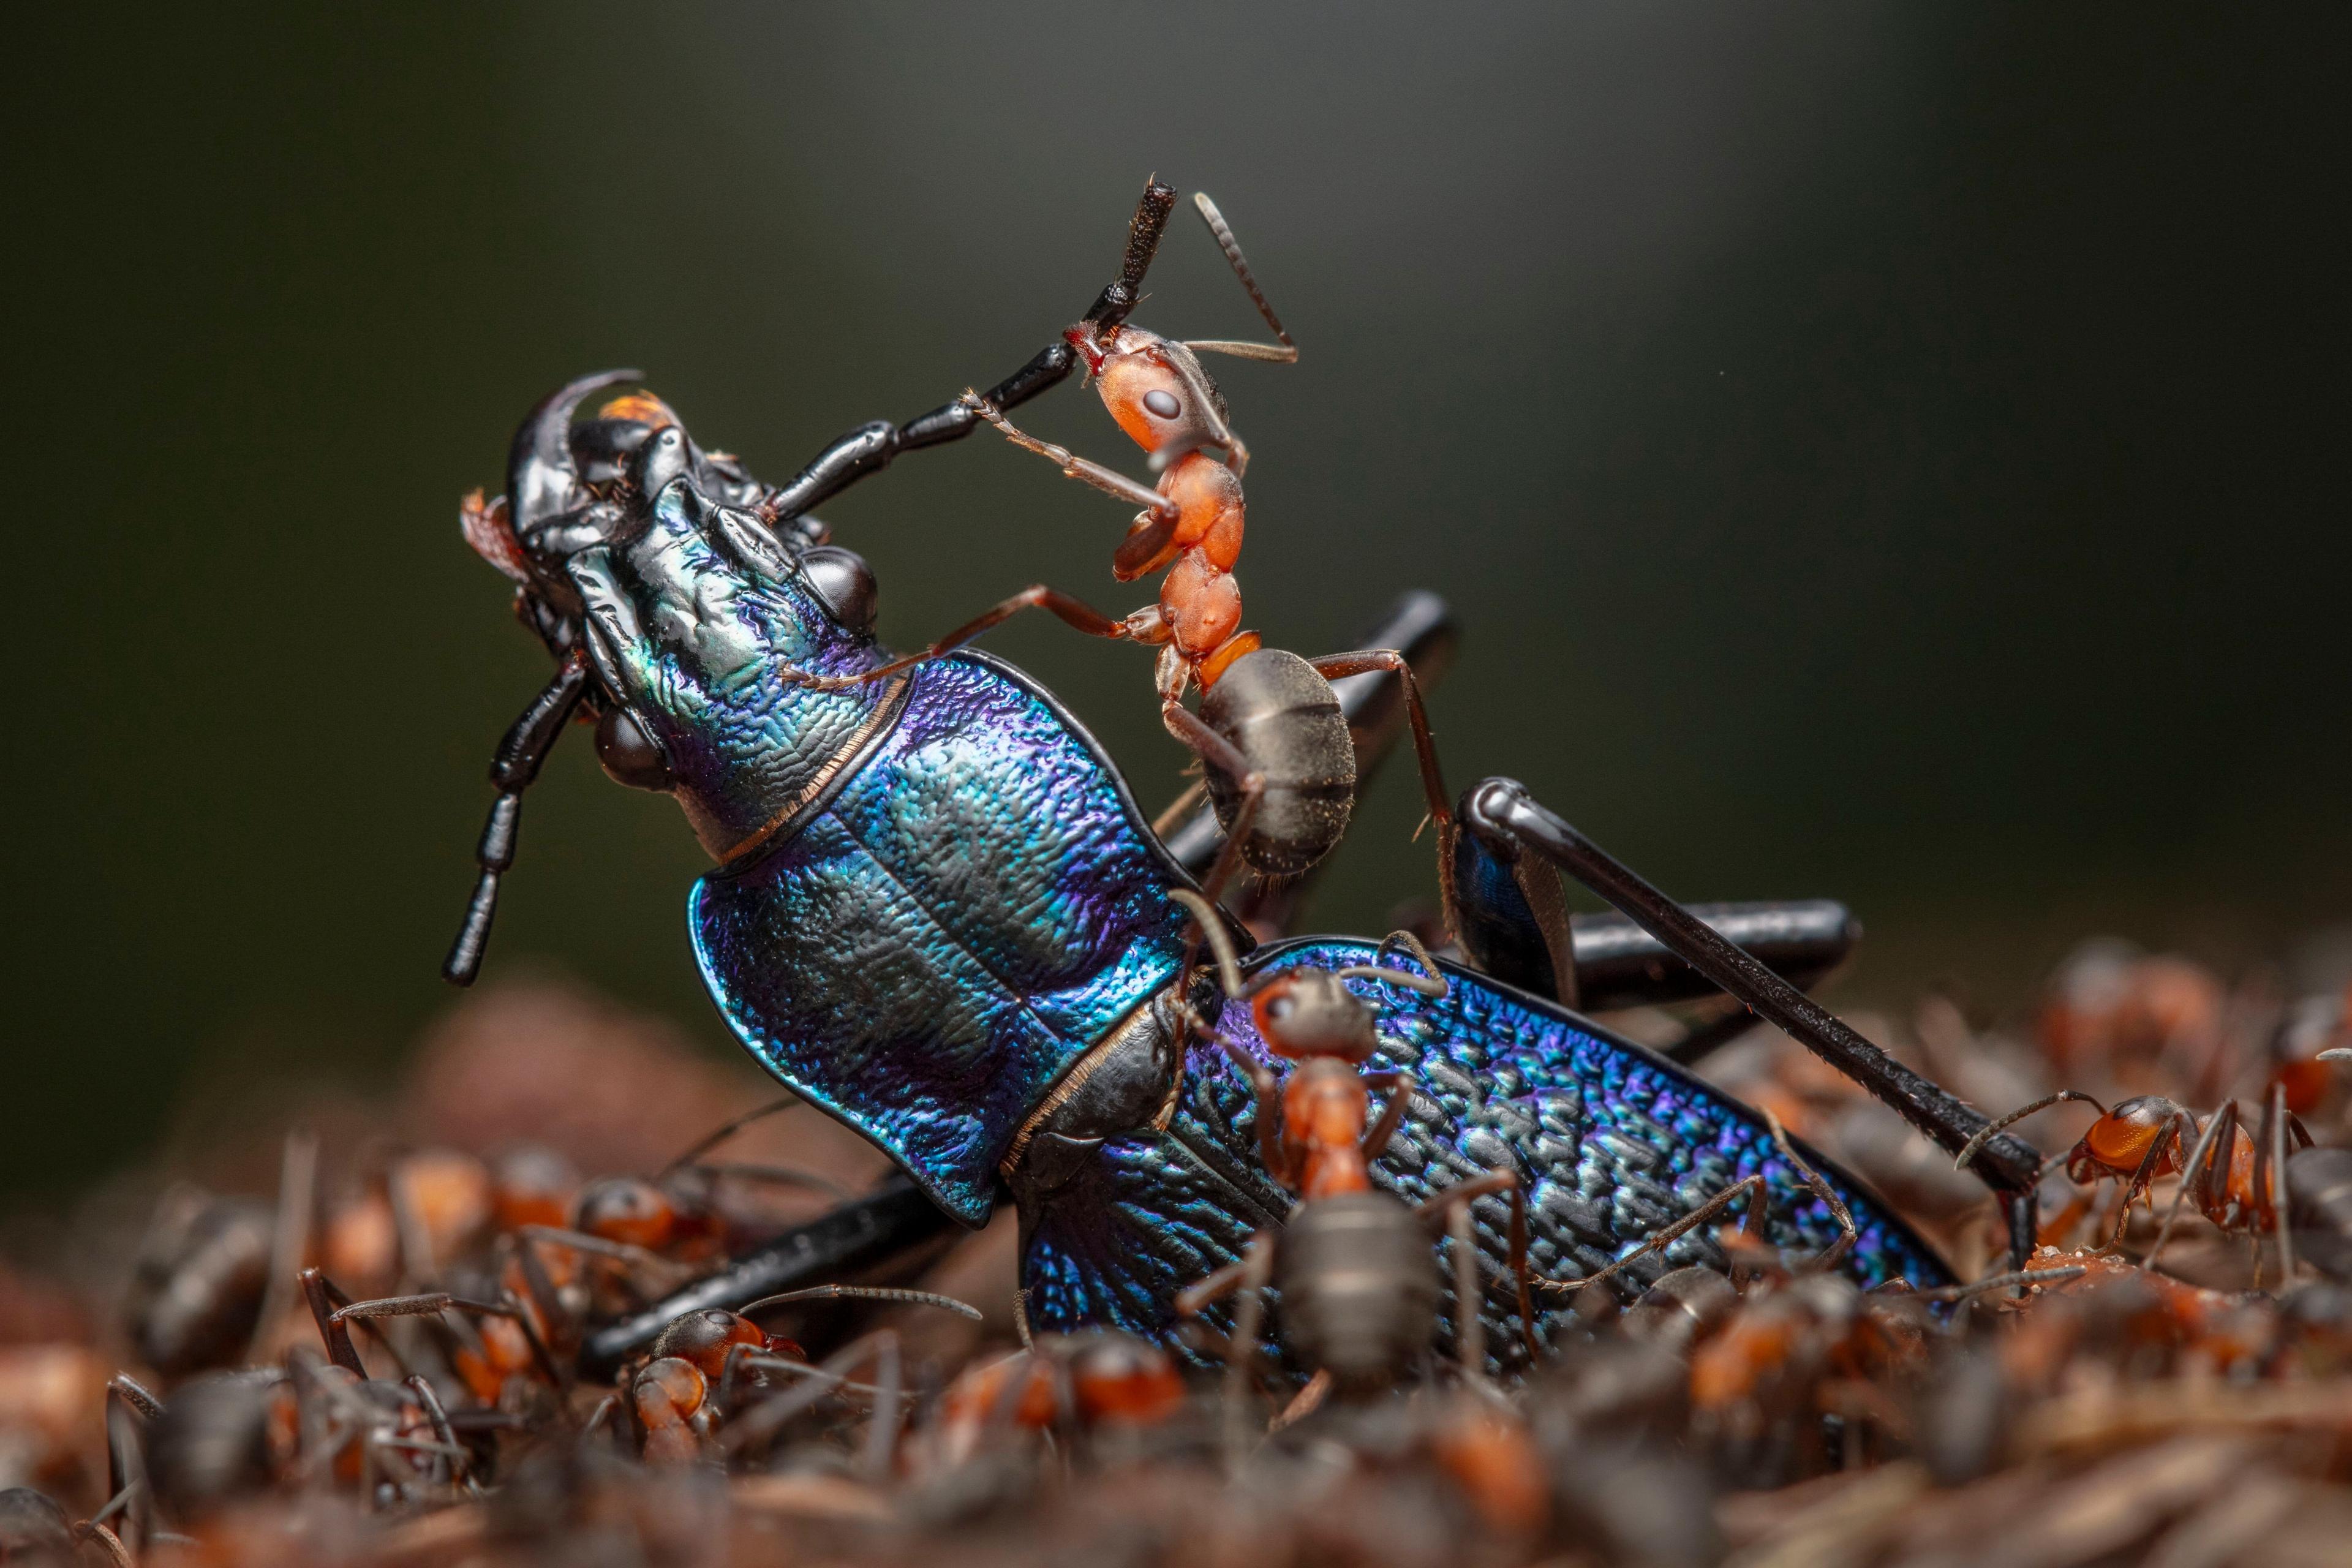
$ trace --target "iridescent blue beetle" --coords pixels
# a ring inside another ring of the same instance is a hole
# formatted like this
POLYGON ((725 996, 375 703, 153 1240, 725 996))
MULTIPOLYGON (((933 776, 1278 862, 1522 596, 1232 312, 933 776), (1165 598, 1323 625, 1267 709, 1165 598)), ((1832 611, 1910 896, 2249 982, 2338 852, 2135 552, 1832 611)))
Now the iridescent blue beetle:
MULTIPOLYGON (((444 973, 464 984, 478 972, 501 876, 513 863, 521 794, 567 720, 593 715, 600 759, 620 782, 670 793, 716 865, 688 896, 688 923, 704 979, 729 1026, 771 1074, 882 1148, 926 1199, 893 1198, 902 1230, 917 1208, 977 1226, 1005 1194, 1019 1205, 1027 1314, 1043 1330, 1104 1324, 1169 1341, 1176 1295, 1286 1213, 1289 1199, 1257 1163, 1252 1090, 1186 1023, 1188 1008, 1263 1058, 1247 1007, 1228 1005, 1205 967, 1188 973, 1188 912, 1170 895, 1198 884, 1151 829, 1108 755, 1052 695, 1013 666, 973 649, 943 654, 872 683, 835 682, 890 662, 875 639, 875 578, 809 512, 900 452, 967 435, 980 416, 965 399, 901 426, 877 422, 844 436, 784 487, 764 486, 731 457, 701 448, 657 398, 625 395, 578 421, 585 399, 638 383, 634 371, 577 380, 543 401, 517 432, 505 499, 466 503, 467 539, 517 584, 516 605, 559 666, 499 748, 478 887, 444 973)), ((1574 994, 1577 964, 1546 865, 1576 877, 1625 913, 1667 955, 1825 1056, 1950 1150, 1965 1145, 1984 1119, 1853 1034, 1745 950, 1607 857, 1508 780, 1484 780, 1460 797, 1441 857, 1449 911, 1465 954, 1443 999, 1365 978, 1347 983, 1378 1012, 1381 1068, 1402 1070, 1419 1091, 1375 1178, 1408 1199, 1495 1168, 1515 1171, 1528 1196, 1534 1269, 1553 1279, 1591 1274, 1746 1174, 1766 1174, 1775 1242, 1817 1249, 1836 1234, 1832 1215, 1778 1155, 1762 1118, 1661 1057, 1609 1035, 1546 994, 1574 994)), ((1832 1170, 1859 1232, 1843 1264, 1860 1283, 1943 1284, 1947 1268, 1882 1205, 1832 1170)), ((1498 1199, 1479 1210, 1496 1370, 1519 1369, 1498 1199)), ((2034 1153, 1997 1137, 1975 1164, 2008 1205, 2013 1247, 2032 1240, 2034 1153)), ((1127 266, 1086 320, 1124 321, 1173 195, 1155 184, 1131 229, 1127 266)), ((1245 970, 1378 964, 1376 942, 1319 937, 1256 947, 1245 970)), ((1059 342, 985 397, 1002 411, 1064 380, 1075 356, 1059 342)), ((776 1272, 724 1276, 657 1310, 674 1312, 773 1287, 776 1272)), ((1630 1275, 1715 1258, 1714 1242, 1696 1230, 1630 1275)), ((1538 1337, 1565 1331, 1557 1297, 1538 1337)))

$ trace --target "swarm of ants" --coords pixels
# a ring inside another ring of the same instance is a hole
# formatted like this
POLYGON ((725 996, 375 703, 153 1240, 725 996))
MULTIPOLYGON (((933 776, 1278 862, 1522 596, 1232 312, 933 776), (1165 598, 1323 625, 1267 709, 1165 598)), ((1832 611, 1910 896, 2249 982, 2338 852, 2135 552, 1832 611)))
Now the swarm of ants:
MULTIPOLYGON (((1757 1239, 1759 1189, 1733 1189, 1694 1219, 1718 1227, 1728 1274, 1634 1254, 1569 1289, 1590 1334, 1517 1387, 1491 1382, 1475 1332, 1324 1360, 1259 1331, 1265 1248, 1215 1289, 1242 1291, 1234 1330, 1171 1349, 1109 1333, 1032 1337, 1022 1314, 1004 1224, 876 1277, 678 1317, 616 1373, 590 1376, 579 1353, 591 1325, 649 1304, 882 1175, 878 1159, 812 1111, 773 1102, 653 1026, 544 983, 472 996, 440 1029, 394 1103, 310 1102, 282 1142, 187 1150, 213 1184, 143 1188, 144 1230, 78 1226, 71 1257, 16 1260, 0 1286, 0 1561, 60 1563, 761 1563, 790 1561, 1461 1563, 2292 1563, 2343 1561, 2352 1509, 2352 984, 2341 972, 2226 981, 2199 963, 2098 942, 2078 951, 2008 1026, 1982 1027, 1939 995, 1906 1021, 1856 1020, 2048 1152, 2040 1251, 2018 1271, 1980 1184, 1801 1049, 1760 1028, 1712 1057, 1707 1072, 1845 1164, 1943 1247, 1966 1285, 1861 1291, 1819 1256, 1791 1256, 1757 1239)), ((1448 1222, 1336 1229, 1314 1245, 1420 1247, 1448 1222)), ((1349 1211, 1304 1130, 1290 1130, 1302 1202, 1349 1211)), ((1618 1017, 1634 1034, 1675 1019, 1618 1017)))

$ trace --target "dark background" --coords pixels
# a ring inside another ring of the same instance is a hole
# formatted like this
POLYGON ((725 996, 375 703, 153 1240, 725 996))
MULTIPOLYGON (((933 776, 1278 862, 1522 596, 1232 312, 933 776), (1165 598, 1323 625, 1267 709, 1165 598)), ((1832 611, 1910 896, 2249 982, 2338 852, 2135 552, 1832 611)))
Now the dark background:
MULTIPOLYGON (((1470 637, 1435 710, 1453 778, 1512 772, 1671 889, 1693 897, 1840 894, 1873 931, 1843 999, 1897 998, 1946 976, 2003 1005, 2078 935, 2108 929, 2241 962, 2352 912, 2352 681, 2346 657, 2344 12, 1885 6, 1104 7, 401 7, 398 15, 42 16, 11 32, 12 678, 7 1091, 0 1096, 0 1191, 43 1193, 136 1155, 194 1093, 322 1072, 381 1078, 446 996, 434 973, 467 892, 490 748, 546 666, 455 527, 458 494, 499 480, 507 434, 534 397, 583 368, 642 364, 700 436, 779 479, 850 423, 912 414, 1015 367, 1092 298, 1147 173, 1217 195, 1305 351, 1297 369, 1234 365, 1224 382, 1252 448, 1249 621, 1295 649, 1335 648, 1406 584, 1448 594, 1470 637)), ((574 736, 533 796, 489 969, 553 963, 728 1045, 696 982, 679 915, 699 857, 671 805, 608 785, 574 736)), ((1143 597, 1107 572, 1127 513, 988 437, 912 459, 825 511, 882 575, 885 637, 912 645, 1039 578, 1122 611, 1143 597)), ((1034 624, 990 638, 1063 691, 1159 805, 1181 757, 1156 728, 1145 657, 1034 624)), ((1369 930, 1429 879, 1410 779, 1385 778, 1312 912, 1318 925, 1369 930)), ((1139 322, 1193 336, 1255 326, 1208 239, 1181 214, 1139 322)), ((1041 431, 1141 472, 1094 400, 1065 388, 1034 411, 1041 431)))

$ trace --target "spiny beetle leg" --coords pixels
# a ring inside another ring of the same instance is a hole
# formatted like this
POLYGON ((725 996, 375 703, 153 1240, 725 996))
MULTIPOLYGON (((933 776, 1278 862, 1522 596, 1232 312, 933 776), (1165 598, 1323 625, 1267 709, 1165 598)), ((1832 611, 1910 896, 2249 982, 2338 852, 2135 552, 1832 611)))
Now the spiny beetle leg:
MULTIPOLYGON (((1476 837, 1499 865, 1510 867, 1530 853, 1571 877, 1623 913, 1702 975, 1877 1096, 1939 1145, 1957 1153, 1987 1124, 1985 1115, 1894 1058, 1593 843, 1560 816, 1543 806, 1517 781, 1492 777, 1471 786, 1462 798, 1456 822, 1463 836, 1476 837)), ((2041 1156, 2016 1138, 2000 1134, 1985 1143, 1972 1165, 2004 1203, 2013 1254, 2021 1267, 2034 1245, 2035 1192, 2041 1156)))

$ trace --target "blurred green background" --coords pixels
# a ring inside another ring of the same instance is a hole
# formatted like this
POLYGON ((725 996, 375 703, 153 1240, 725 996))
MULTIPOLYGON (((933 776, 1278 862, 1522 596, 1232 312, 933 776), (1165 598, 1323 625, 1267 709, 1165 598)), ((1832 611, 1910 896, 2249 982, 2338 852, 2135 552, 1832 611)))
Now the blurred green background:
MULTIPOLYGON (((2081 933, 2104 929, 2242 960, 2352 912, 2352 696, 2343 452, 2345 12, 1967 6, 654 7, 533 5, 40 14, 11 30, 16 680, 7 1092, 0 1095, 0 1192, 35 1197, 136 1155, 195 1090, 324 1072, 381 1078, 447 996, 435 972, 467 891, 490 749, 546 666, 456 530, 458 494, 499 480, 507 435, 537 395, 583 368, 642 364, 699 435, 780 479, 851 423, 913 414, 1012 370, 1093 297, 1147 174, 1215 193, 1305 352, 1296 370, 1236 364, 1224 382, 1252 449, 1249 618, 1284 646, 1335 648, 1407 584, 1447 594, 1469 636, 1435 711, 1453 778, 1512 772, 1667 888, 1690 897, 1844 896, 1872 930, 1845 997, 1895 997, 1945 976, 2004 1002, 2081 933)), ((672 806, 607 784, 575 736, 533 795, 489 970, 552 963, 726 1043, 693 975, 680 910, 699 858, 672 806)), ((1126 512, 987 437, 911 459, 825 510, 881 574, 886 637, 912 645, 1036 579, 1122 610, 1143 596, 1108 577, 1126 512)), ((990 638, 1065 694, 1159 805, 1182 759, 1156 726, 1145 658, 1038 623, 990 638)), ((1320 926, 1370 930, 1429 879, 1410 778, 1386 777, 1312 911, 1320 926)), ((1209 240, 1181 216, 1140 322, 1195 336, 1255 325, 1209 240)), ((1094 400, 1066 389, 1034 408, 1036 429, 1140 472, 1094 400)))

